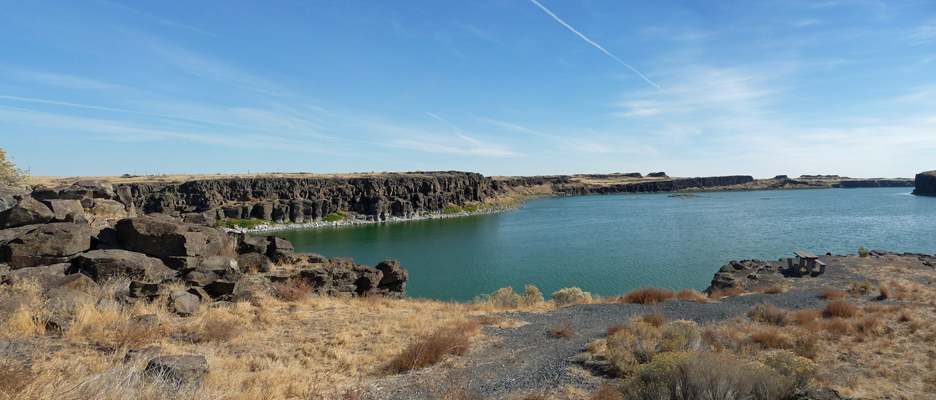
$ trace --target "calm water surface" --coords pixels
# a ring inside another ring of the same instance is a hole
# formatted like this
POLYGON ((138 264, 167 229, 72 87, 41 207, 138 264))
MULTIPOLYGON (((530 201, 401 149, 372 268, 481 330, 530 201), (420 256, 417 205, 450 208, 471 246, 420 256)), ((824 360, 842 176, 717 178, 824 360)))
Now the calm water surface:
POLYGON ((353 257, 357 264, 375 265, 385 259, 398 259, 409 271, 408 296, 464 301, 509 285, 520 292, 526 284, 536 285, 546 296, 560 288, 575 286, 600 295, 620 294, 636 287, 651 285, 672 288, 705 289, 719 267, 733 260, 759 258, 771 260, 792 256, 792 250, 839 254, 856 253, 859 246, 901 252, 936 253, 936 197, 911 196, 912 188, 841 189, 702 193, 709 197, 686 199, 669 198, 664 194, 585 196, 554 198, 526 203, 526 208, 508 213, 449 219, 389 223, 360 226, 284 231, 273 233, 291 240, 298 252, 316 252, 328 257, 353 257))

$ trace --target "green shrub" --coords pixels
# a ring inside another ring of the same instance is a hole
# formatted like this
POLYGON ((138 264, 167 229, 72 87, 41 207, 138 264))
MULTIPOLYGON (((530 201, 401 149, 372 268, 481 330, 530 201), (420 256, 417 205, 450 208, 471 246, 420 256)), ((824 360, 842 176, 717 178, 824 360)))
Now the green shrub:
POLYGON ((622 376, 630 375, 639 365, 649 363, 659 354, 690 351, 698 349, 701 342, 701 335, 698 326, 695 322, 683 320, 677 320, 659 327, 641 321, 635 322, 611 335, 606 341, 607 345, 606 357, 612 369, 622 376))
POLYGON ((340 221, 345 219, 345 217, 339 214, 335 213, 330 213, 323 218, 323 221, 328 222, 333 222, 340 221))
POLYGON ((866 258, 870 256, 870 252, 862 246, 861 246, 858 251, 859 256, 862 258, 866 258))
POLYGON ((498 290, 491 294, 488 302, 496 307, 502 308, 513 309, 518 308, 522 300, 521 296, 515 292, 511 287, 505 287, 498 290))
POLYGON ((443 214, 455 214, 460 213, 464 211, 461 207, 455 206, 451 206, 453 207, 448 207, 443 210, 443 214))
POLYGON ((592 296, 589 292, 585 292, 576 286, 571 288, 563 288, 551 295, 551 299, 560 307, 582 301, 583 302, 592 302, 592 296))
POLYGON ((537 287, 530 285, 526 285, 524 294, 521 299, 521 304, 524 306, 531 306, 545 302, 544 297, 537 287))
POLYGON ((684 351, 660 354, 649 363, 637 367, 634 372, 625 382, 625 391, 628 399, 639 400, 669 399, 674 400, 714 399, 735 400, 747 399, 766 400, 778 400, 787 398, 793 394, 795 389, 789 380, 767 367, 747 364, 728 354, 715 354, 684 351))
POLYGON ((819 369, 816 363, 806 358, 797 356, 792 352, 785 350, 777 350, 766 353, 762 360, 763 364, 779 373, 783 377, 787 378, 796 390, 800 390, 816 384, 815 378, 819 369))
POLYGON ((233 220, 219 221, 214 224, 214 226, 224 227, 231 228, 242 228, 251 229, 263 224, 267 224, 271 222, 270 221, 258 219, 251 219, 247 220, 233 220))

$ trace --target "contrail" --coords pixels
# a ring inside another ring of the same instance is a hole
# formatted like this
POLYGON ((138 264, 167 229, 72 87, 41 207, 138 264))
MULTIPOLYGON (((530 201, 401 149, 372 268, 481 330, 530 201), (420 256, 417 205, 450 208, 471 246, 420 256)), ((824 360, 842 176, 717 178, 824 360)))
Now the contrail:
POLYGON ((597 48, 617 61, 637 74, 646 81, 666 93, 666 91, 658 85, 650 80, 638 71, 609 52, 596 43, 589 39, 566 23, 545 7, 535 0, 529 0, 532 2, 559 22, 583 39, 597 48))
POLYGON ((173 115, 120 109, 89 105, 78 104, 39 99, 26 98, 4 95, 0 95, 0 98, 5 99, 29 102, 50 104, 92 109, 134 114, 155 116, 213 124, 247 128, 247 126, 230 123, 191 118, 173 115))

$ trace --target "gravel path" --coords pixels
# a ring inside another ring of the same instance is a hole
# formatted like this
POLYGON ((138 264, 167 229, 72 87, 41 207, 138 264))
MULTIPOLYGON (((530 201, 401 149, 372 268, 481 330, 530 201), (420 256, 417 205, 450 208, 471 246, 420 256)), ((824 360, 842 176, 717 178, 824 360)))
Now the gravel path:
MULTIPOLYGON (((590 390, 600 385, 604 379, 584 373, 575 361, 575 356, 583 352, 588 343, 606 336, 607 326, 626 323, 633 317, 661 311, 668 320, 692 320, 702 325, 744 315, 757 303, 766 302, 793 310, 824 307, 826 301, 819 297, 819 290, 796 290, 777 294, 754 294, 725 298, 713 303, 701 303, 685 300, 671 300, 653 305, 621 304, 591 304, 571 306, 547 312, 514 312, 504 314, 505 318, 523 323, 520 327, 483 327, 483 332, 489 339, 478 344, 469 356, 463 357, 459 365, 446 372, 446 367, 436 367, 403 375, 395 384, 381 390, 380 398, 409 399, 427 399, 440 397, 438 376, 448 374, 449 385, 464 387, 486 398, 494 398, 523 393, 532 390, 570 386, 590 390), (567 322, 575 333, 571 338, 564 339, 551 336, 549 329, 567 322)), ((591 371, 595 375, 600 375, 602 371, 591 371)))

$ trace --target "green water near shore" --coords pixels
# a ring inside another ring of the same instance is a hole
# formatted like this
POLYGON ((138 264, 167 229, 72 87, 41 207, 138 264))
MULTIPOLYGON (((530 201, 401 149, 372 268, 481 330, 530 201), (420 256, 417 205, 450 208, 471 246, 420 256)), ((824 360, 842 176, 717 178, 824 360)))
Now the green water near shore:
POLYGON ((318 228, 271 233, 289 239, 299 252, 314 252, 330 257, 353 257, 358 264, 374 265, 385 259, 398 259, 409 271, 408 296, 465 301, 508 285, 521 292, 526 284, 536 285, 547 296, 560 288, 575 286, 600 295, 618 294, 646 285, 704 290, 719 267, 733 260, 759 258, 771 260, 792 256, 792 250, 806 250, 816 253, 855 254, 860 246, 898 252, 936 253, 936 198, 909 195, 913 188, 841 189, 699 193, 707 197, 684 199, 670 198, 665 194, 582 196, 534 200, 518 211, 451 219, 398 222, 348 227, 318 228))

